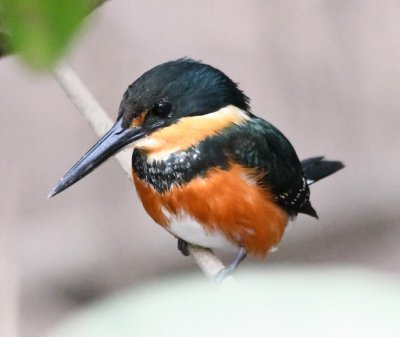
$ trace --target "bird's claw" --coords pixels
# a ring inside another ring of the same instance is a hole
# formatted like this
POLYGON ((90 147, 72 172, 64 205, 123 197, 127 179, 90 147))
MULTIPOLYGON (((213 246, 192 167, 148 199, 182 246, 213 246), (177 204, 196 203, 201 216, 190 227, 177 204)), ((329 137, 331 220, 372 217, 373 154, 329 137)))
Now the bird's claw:
POLYGON ((226 277, 230 276, 234 271, 236 269, 228 267, 225 268, 220 270, 217 274, 212 277, 212 282, 216 284, 219 284, 224 281, 226 277))
POLYGON ((189 256, 190 255, 189 246, 188 242, 187 242, 182 239, 178 238, 178 240, 177 247, 180 252, 185 256, 189 256))

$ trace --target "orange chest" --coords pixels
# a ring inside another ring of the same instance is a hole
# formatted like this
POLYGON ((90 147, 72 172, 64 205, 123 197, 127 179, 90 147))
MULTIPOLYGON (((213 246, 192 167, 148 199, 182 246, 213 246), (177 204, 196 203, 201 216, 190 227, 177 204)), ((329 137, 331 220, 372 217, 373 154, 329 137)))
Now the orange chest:
POLYGON ((251 254, 264 255, 280 241, 288 220, 288 214, 276 204, 267 189, 260 186, 257 182, 257 177, 253 172, 238 165, 233 165, 228 171, 216 168, 211 169, 202 177, 196 177, 183 186, 175 186, 163 193, 156 192, 152 186, 141 180, 133 172, 133 179, 139 196, 147 213, 159 224, 167 229, 170 225, 170 219, 169 214, 177 218, 186 216, 194 220, 202 226, 205 232, 211 236, 221 234, 237 246, 244 247, 251 254))

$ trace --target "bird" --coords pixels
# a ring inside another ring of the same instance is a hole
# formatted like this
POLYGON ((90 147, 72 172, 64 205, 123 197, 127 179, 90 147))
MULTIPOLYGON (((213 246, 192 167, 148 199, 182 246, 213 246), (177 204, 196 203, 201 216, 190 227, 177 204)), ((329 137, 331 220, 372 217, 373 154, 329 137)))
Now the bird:
POLYGON ((151 218, 178 239, 178 249, 185 255, 189 255, 189 244, 211 249, 230 251, 236 253, 233 261, 219 274, 222 278, 233 272, 248 255, 265 257, 281 240, 289 221, 301 213, 317 218, 317 214, 310 201, 310 185, 344 168, 342 161, 331 161, 319 156, 300 161, 292 144, 275 126, 251 112, 249 99, 236 83, 220 70, 209 65, 189 58, 181 58, 154 66, 129 85, 123 96, 115 124, 63 177, 50 193, 49 197, 54 196, 80 180, 117 152, 128 146, 132 147, 132 177, 139 198, 151 218))

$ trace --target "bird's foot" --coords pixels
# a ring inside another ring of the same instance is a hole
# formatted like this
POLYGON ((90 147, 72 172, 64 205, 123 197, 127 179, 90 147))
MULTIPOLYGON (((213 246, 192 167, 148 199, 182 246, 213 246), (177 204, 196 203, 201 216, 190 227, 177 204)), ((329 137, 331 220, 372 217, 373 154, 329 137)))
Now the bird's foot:
POLYGON ((227 267, 223 269, 222 269, 212 278, 212 282, 218 284, 222 282, 225 278, 231 275, 234 271, 234 269, 227 267))
POLYGON ((237 268, 242 261, 246 258, 247 254, 246 250, 244 248, 240 248, 233 262, 225 268, 221 270, 214 276, 212 280, 216 283, 221 283, 226 277, 231 275, 237 268))
POLYGON ((177 247, 180 252, 185 256, 189 256, 190 255, 189 246, 188 242, 187 242, 182 239, 178 238, 178 240, 177 247))

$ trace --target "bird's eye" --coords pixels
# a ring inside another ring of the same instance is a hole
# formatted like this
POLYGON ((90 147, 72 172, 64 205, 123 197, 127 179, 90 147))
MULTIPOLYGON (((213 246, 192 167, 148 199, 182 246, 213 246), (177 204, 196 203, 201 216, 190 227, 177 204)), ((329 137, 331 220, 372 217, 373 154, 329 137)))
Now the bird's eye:
POLYGON ((168 117, 171 111, 172 107, 171 103, 167 102, 169 101, 161 100, 153 106, 152 111, 153 114, 160 117, 168 117))

